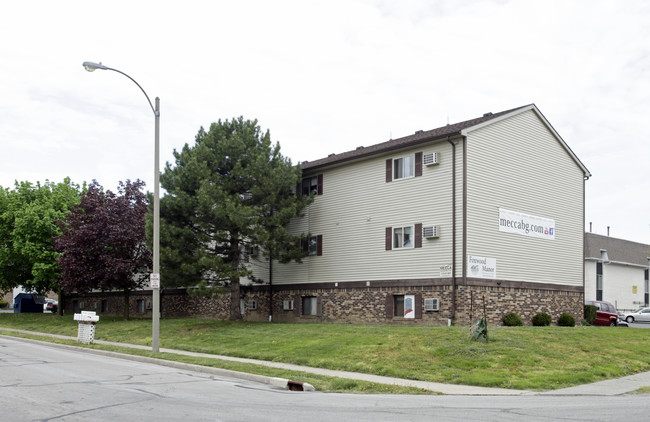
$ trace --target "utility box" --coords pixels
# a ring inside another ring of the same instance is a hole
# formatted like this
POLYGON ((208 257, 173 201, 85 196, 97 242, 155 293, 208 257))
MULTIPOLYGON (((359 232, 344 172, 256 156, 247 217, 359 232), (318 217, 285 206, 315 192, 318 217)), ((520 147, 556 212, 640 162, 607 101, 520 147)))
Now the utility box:
POLYGON ((99 316, 94 312, 86 311, 82 311, 80 314, 76 313, 74 315, 74 320, 78 321, 79 325, 78 330, 78 342, 86 344, 90 344, 94 342, 95 330, 95 325, 99 320, 99 316))

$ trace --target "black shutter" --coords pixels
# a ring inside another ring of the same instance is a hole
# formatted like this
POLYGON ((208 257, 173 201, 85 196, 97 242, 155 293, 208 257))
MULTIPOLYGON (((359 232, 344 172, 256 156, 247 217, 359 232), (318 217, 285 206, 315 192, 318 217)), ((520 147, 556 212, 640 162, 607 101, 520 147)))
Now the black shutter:
POLYGON ((386 227, 385 234, 385 250, 392 250, 392 227, 386 227))
POLYGON ((386 182, 391 182, 392 180, 392 159, 387 159, 386 162, 386 182))
POLYGON ((322 301, 321 297, 317 297, 317 316, 322 316, 322 301))
POLYGON ((317 256, 322 256, 322 235, 317 235, 317 256))
POLYGON ((421 248, 422 246, 422 223, 419 223, 415 224, 415 238, 414 247, 417 248, 421 248))
POLYGON ((393 318, 394 310, 394 298, 393 294, 387 294, 386 299, 385 307, 386 313, 386 318, 391 319, 393 318))
POLYGON ((317 177, 317 195, 322 195, 323 193, 323 174, 319 174, 317 177))
POLYGON ((423 154, 422 152, 419 152, 415 153, 415 177, 417 177, 422 176, 422 172, 423 154))
POLYGON ((422 312, 423 306, 422 295, 421 293, 417 293, 416 295, 415 293, 415 305, 414 303, 415 309, 415 319, 421 319, 422 317, 422 312))

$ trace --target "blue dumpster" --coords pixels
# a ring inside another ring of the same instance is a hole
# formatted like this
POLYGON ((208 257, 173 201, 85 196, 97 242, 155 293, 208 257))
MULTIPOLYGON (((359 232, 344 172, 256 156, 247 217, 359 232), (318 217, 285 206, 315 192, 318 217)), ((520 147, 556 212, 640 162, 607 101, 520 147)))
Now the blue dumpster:
POLYGON ((42 313, 45 301, 43 296, 33 294, 25 293, 19 293, 14 299, 14 313, 42 313))

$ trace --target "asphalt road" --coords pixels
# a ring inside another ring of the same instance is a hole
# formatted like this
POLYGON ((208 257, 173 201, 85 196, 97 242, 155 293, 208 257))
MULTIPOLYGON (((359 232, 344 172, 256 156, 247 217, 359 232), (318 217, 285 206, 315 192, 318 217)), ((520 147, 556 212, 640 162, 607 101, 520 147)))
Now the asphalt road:
POLYGON ((327 394, 316 392, 291 392, 248 381, 65 349, 0 337, 0 405, 4 413, 3 419, 15 421, 179 421, 276 421, 299 420, 324 421, 426 421, 430 420, 455 421, 477 420, 486 421, 549 421, 553 420, 578 421, 645 420, 650 403, 650 395, 592 396, 561 396, 536 395, 511 397, 378 395, 327 394))
MULTIPOLYGON (((631 328, 650 328, 650 322, 635 322, 631 323, 628 323, 628 327, 631 328)), ((622 326, 621 328, 623 328, 622 326)))

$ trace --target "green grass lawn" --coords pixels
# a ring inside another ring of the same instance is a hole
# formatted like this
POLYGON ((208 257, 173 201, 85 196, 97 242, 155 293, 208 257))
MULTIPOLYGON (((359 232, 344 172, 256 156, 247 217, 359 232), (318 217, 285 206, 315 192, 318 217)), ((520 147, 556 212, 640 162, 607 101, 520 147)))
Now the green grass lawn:
MULTIPOLYGON (((410 327, 377 325, 260 323, 235 322, 200 319, 162 319, 160 325, 160 347, 273 361, 427 381, 518 389, 544 390, 561 388, 613 378, 650 370, 650 333, 644 329, 597 327, 489 327, 489 343, 470 341, 468 327, 410 327)), ((135 319, 129 321, 102 316, 97 326, 95 339, 151 346, 151 320, 135 319)), ((72 336, 77 336, 77 323, 69 316, 60 317, 49 314, 0 314, 0 327, 13 328, 72 336)), ((341 385, 331 391, 359 390, 358 385, 346 386, 347 380, 337 380, 341 385)), ((247 371, 259 373, 260 368, 247 371)))

